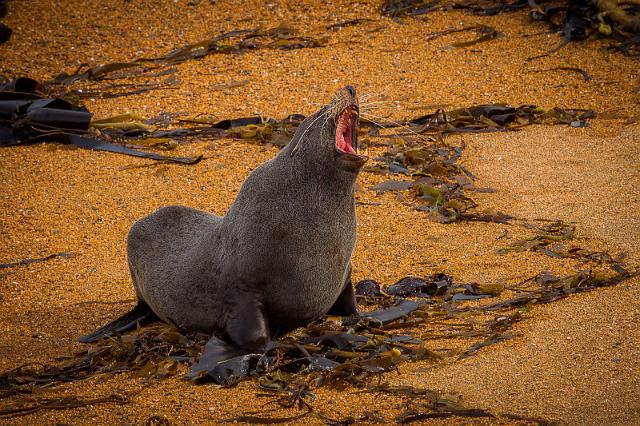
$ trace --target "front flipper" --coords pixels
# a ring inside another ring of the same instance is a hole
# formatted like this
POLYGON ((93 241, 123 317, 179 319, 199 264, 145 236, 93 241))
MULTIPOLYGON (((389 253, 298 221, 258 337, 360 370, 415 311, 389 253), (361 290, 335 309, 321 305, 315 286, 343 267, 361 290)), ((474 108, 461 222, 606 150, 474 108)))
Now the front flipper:
POLYGON ((263 352, 270 339, 270 331, 261 292, 253 286, 240 285, 232 287, 228 291, 225 300, 225 332, 232 342, 242 348, 252 352, 263 352))
POLYGON ((191 380, 200 380, 208 378, 219 384, 227 384, 238 378, 246 377, 250 374, 251 364, 250 362, 252 358, 261 356, 252 354, 246 350, 234 345, 228 343, 214 336, 212 336, 205 346, 203 353, 200 356, 198 361, 185 377, 191 380))
POLYGON ((270 332, 261 294, 255 287, 239 285, 229 287, 225 299, 225 333, 231 342, 224 341, 214 336, 207 343, 201 356, 186 377, 195 380, 208 377, 220 384, 225 384, 250 375, 252 367, 265 351, 270 339, 270 332))
POLYGON ((351 266, 349 266, 349 271, 348 271, 343 290, 327 313, 328 315, 345 316, 350 316, 359 315, 353 287, 351 279, 351 266))

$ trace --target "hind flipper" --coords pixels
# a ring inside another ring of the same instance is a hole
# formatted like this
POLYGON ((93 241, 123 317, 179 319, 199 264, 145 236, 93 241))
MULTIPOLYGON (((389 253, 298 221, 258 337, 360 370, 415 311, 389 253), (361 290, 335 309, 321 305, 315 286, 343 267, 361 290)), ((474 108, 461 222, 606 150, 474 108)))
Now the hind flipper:
POLYGON ((146 303, 142 301, 138 301, 138 304, 130 311, 119 318, 109 323, 95 331, 79 338, 78 341, 82 343, 92 343, 116 333, 122 333, 133 329, 140 325, 145 325, 154 322, 161 321, 146 303))

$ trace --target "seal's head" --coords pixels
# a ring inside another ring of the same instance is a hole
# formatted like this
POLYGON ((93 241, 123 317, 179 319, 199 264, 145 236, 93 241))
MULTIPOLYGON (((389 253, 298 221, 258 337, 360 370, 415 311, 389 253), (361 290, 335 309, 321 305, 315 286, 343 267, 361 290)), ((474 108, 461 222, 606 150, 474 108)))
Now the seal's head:
POLYGON ((295 155, 299 152, 312 153, 317 162, 321 157, 325 162, 342 170, 356 173, 369 158, 357 153, 358 145, 357 135, 359 119, 359 106, 356 91, 352 86, 347 86, 335 93, 332 103, 325 106, 317 112, 305 119, 298 129, 291 143, 290 154, 295 155))

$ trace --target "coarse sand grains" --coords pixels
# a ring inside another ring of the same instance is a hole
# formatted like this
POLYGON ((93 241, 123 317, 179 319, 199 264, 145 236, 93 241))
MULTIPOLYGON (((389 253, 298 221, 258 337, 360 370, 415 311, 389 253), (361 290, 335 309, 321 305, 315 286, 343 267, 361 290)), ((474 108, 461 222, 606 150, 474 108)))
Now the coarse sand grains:
MULTIPOLYGON (((559 35, 544 33, 544 24, 530 23, 526 12, 483 17, 456 12, 436 12, 419 19, 390 20, 379 15, 379 2, 306 2, 158 1, 150 2, 36 0, 10 3, 5 23, 15 31, 9 42, 0 45, 0 75, 48 79, 81 65, 148 57, 237 28, 273 27, 288 21, 306 35, 330 37, 326 47, 288 51, 265 49, 236 54, 217 54, 175 65, 179 88, 114 99, 86 99, 85 104, 97 119, 130 111, 149 118, 167 110, 192 117, 201 114, 221 119, 257 113, 275 117, 312 112, 338 88, 350 83, 369 96, 369 114, 401 120, 432 111, 433 104, 460 107, 483 103, 530 104, 591 109, 619 118, 590 120, 591 127, 533 126, 518 132, 451 136, 451 141, 467 143, 461 162, 478 177, 478 184, 498 191, 474 196, 480 205, 525 218, 561 219, 576 222, 579 246, 624 255, 629 268, 640 268, 640 123, 630 123, 640 117, 638 60, 600 49, 608 42, 596 40, 569 44, 554 55, 530 62, 524 60, 557 46, 559 35), (426 33, 479 24, 496 27, 504 36, 463 50, 449 47, 470 34, 452 34, 425 43, 426 33), (585 82, 580 74, 559 71, 531 72, 562 66, 586 69, 593 79, 585 82), (355 17, 373 20, 328 32, 326 26, 355 17), (222 91, 213 88, 245 79, 250 83, 222 91)), ((134 296, 125 259, 125 237, 133 221, 163 205, 182 204, 224 215, 248 172, 277 153, 278 149, 231 140, 204 141, 182 145, 171 154, 183 156, 204 154, 208 159, 194 166, 151 164, 149 160, 47 144, 0 149, 0 263, 70 251, 77 256, 0 270, 0 372, 28 362, 48 362, 82 348, 74 339, 129 310, 134 296)), ((518 337, 479 351, 463 361, 405 363, 383 378, 389 382, 429 388, 462 395, 467 406, 577 424, 640 424, 640 281, 636 278, 618 286, 577 295, 553 304, 531 307, 526 319, 515 327, 518 337)), ((386 178, 363 172, 357 194, 358 242, 354 259, 354 279, 371 278, 389 284, 406 275, 427 275, 441 270, 462 281, 515 283, 545 270, 568 274, 581 267, 578 261, 553 259, 534 253, 499 255, 494 250, 518 238, 518 232, 503 225, 482 223, 437 224, 401 204, 391 192, 378 195, 366 189, 386 178)), ((164 416, 173 424, 211 424, 263 406, 253 381, 242 382, 234 389, 191 385, 177 377, 145 385, 139 377, 126 374, 61 385, 51 394, 98 397, 115 393, 134 394, 131 405, 101 404, 71 410, 45 411, 1 420, 2 424, 143 424, 154 416, 164 416)), ((398 397, 319 388, 313 406, 337 419, 377 411, 391 422, 403 403, 398 397)), ((433 423, 488 423, 456 418, 433 423)), ((323 423, 320 418, 306 417, 300 423, 323 423)), ((292 408, 281 415, 300 414, 292 408)))

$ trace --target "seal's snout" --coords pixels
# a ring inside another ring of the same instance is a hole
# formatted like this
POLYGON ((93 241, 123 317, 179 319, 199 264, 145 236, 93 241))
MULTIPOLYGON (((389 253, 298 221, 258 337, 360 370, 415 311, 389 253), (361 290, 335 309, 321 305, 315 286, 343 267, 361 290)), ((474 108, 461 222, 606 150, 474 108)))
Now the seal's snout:
POLYGON ((337 93, 337 97, 340 103, 350 103, 358 106, 358 102, 357 93, 356 89, 352 85, 348 85, 341 89, 337 93))
POLYGON ((343 89, 345 90, 353 97, 355 98, 356 96, 356 91, 354 87, 350 85, 348 85, 343 89))
POLYGON ((337 112, 335 119, 335 149, 336 155, 340 163, 344 163, 349 165, 348 169, 357 169, 367 161, 367 157, 357 153, 358 146, 357 142, 359 117, 359 106, 355 88, 349 85, 340 90, 337 94, 334 104, 335 111, 337 112))

